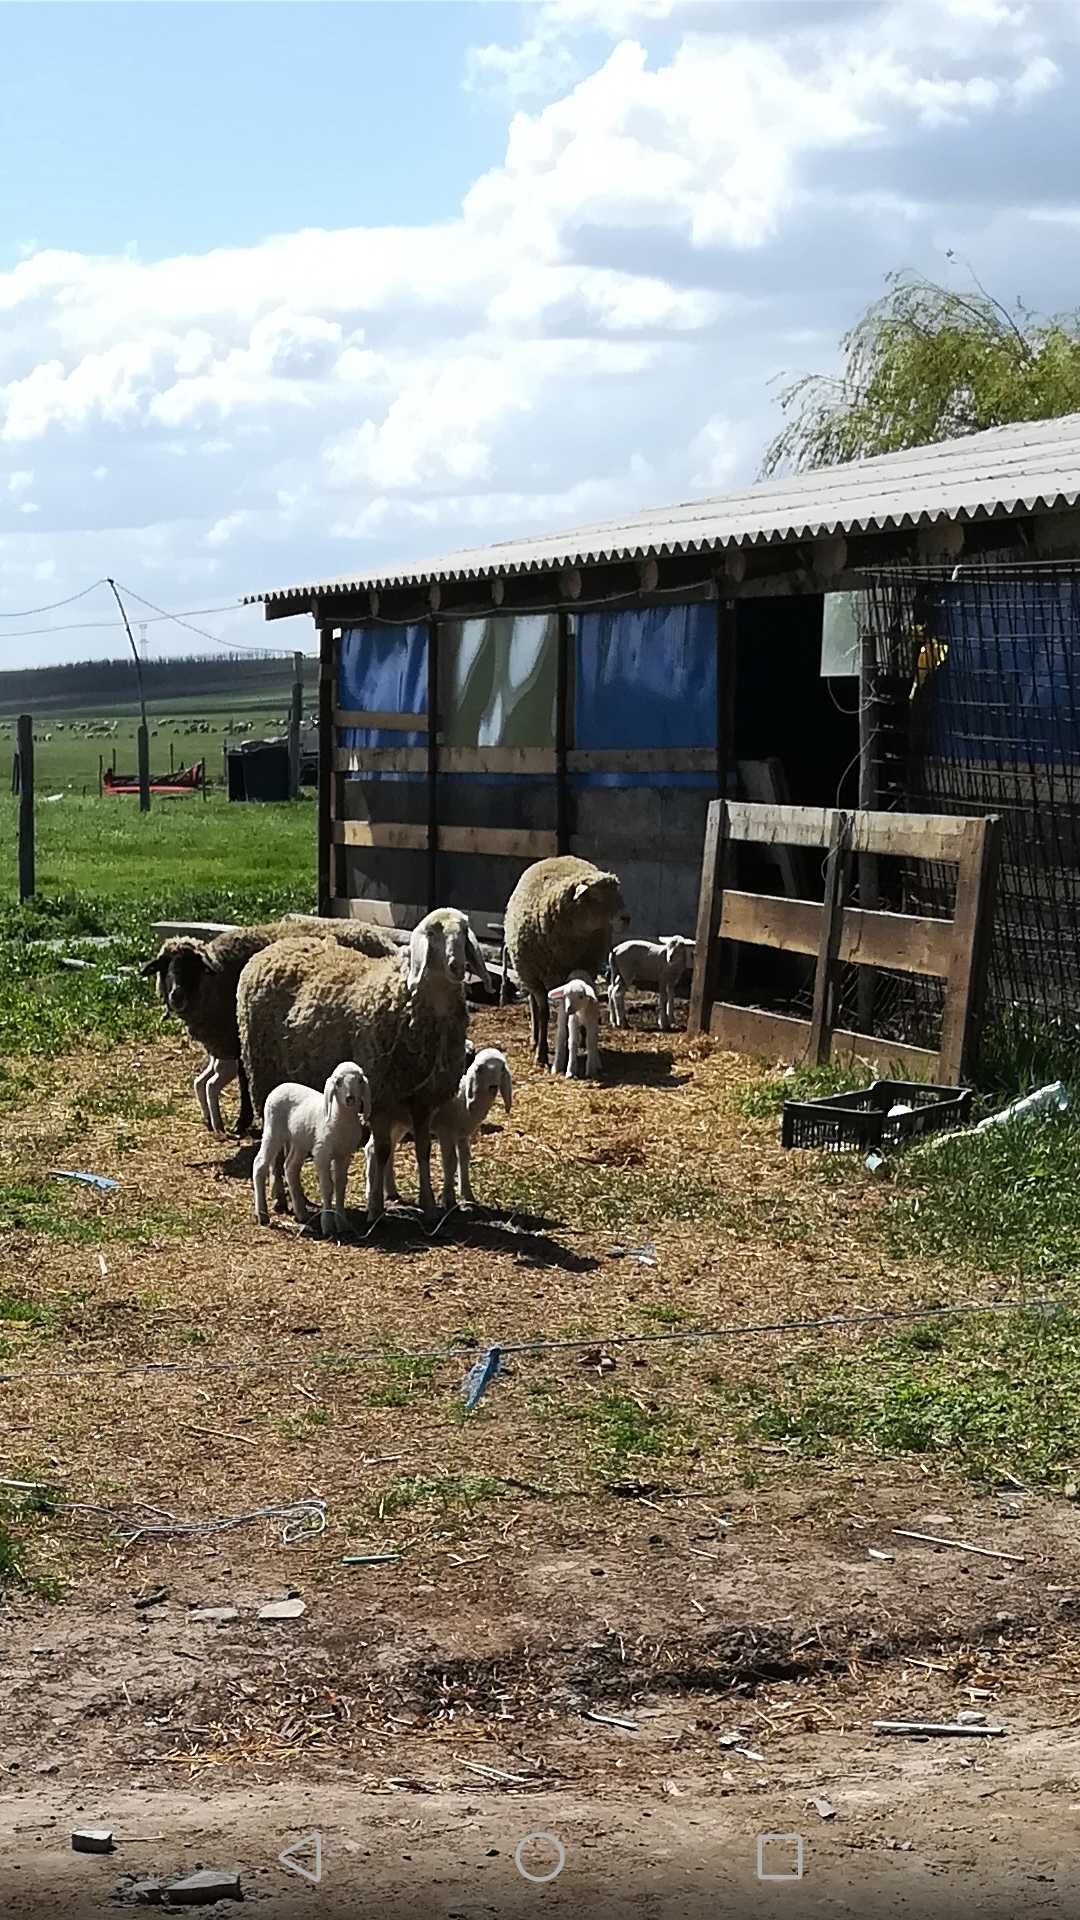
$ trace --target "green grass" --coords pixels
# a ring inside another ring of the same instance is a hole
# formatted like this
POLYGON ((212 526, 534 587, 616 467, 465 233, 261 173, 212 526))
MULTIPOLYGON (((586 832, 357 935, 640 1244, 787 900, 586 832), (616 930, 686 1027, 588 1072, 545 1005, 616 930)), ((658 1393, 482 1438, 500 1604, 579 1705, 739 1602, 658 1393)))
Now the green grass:
POLYGON ((144 1245, 164 1239, 181 1238, 198 1231, 201 1225, 218 1215, 207 1210, 182 1212, 160 1207, 141 1206, 137 1219, 126 1218, 112 1210, 116 1195, 98 1195, 90 1190, 82 1191, 72 1183, 56 1180, 29 1178, 0 1184, 0 1235, 20 1231, 44 1236, 71 1246, 95 1246, 104 1241, 144 1245))
POLYGON ((869 1077, 866 1068, 843 1068, 828 1064, 818 1067, 798 1067, 791 1075, 769 1074, 738 1093, 736 1100, 737 1110, 749 1119, 771 1119, 779 1116, 786 1100, 804 1100, 820 1098, 866 1085, 869 1077))
POLYGON ((419 1508, 432 1510, 445 1516, 453 1514, 469 1514, 504 1496, 507 1490, 503 1482, 493 1477, 474 1473, 399 1476, 382 1493, 375 1504, 380 1519, 390 1518, 398 1513, 419 1508))
MULTIPOLYGON (((176 770, 206 758, 208 778, 215 783, 223 779, 223 747, 237 739, 277 738, 286 729, 290 702, 291 668, 285 668, 280 699, 268 698, 265 691, 235 693, 223 706, 196 694, 169 699, 156 708, 149 702, 150 766, 155 779, 170 772, 170 746, 176 770), (230 735, 230 724, 237 720, 252 721, 250 733, 230 735)), ((57 708, 35 714, 35 787, 40 796, 59 791, 97 797, 100 755, 107 768, 115 762, 118 773, 133 773, 137 765, 137 731, 140 717, 134 694, 129 702, 110 700, 107 711, 57 708), (115 720, 116 732, 99 730, 115 720), (100 728, 89 733, 83 723, 100 728)), ((6 764, 14 745, 14 720, 0 717, 0 757, 6 764)), ((318 694, 312 688, 305 692, 305 714, 309 716, 318 694)), ((133 802, 126 796, 108 800, 110 807, 129 807, 133 802)), ((185 808, 202 802, 185 799, 170 803, 185 808)))
POLYGON ((378 1363, 384 1378, 368 1395, 369 1406, 399 1409, 410 1405, 417 1396, 432 1386, 439 1363, 434 1359, 395 1352, 388 1349, 381 1357, 378 1363))
MULTIPOLYGON (((114 802, 72 800, 38 811, 38 897, 23 908, 15 904, 14 805, 6 798, 0 802, 0 840, 7 864, 6 882, 0 868, 0 940, 0 1056, 53 1056, 85 1043, 109 1044, 159 1033, 163 1016, 151 984, 132 971, 154 951, 151 923, 168 917, 248 922, 313 904, 315 809, 308 800, 280 806, 230 805, 221 799, 153 808, 148 817, 114 802), (91 960, 87 971, 70 972, 59 963, 64 954, 91 960), (99 950, 79 943, 100 935, 113 935, 113 945, 99 950), (44 943, 62 941, 59 953, 44 943)), ((25 1068, 0 1070, 0 1106, 11 1108, 25 1089, 25 1068)))
POLYGON ((786 1442, 808 1458, 853 1449, 861 1453, 910 1453, 944 1459, 975 1479, 992 1479, 1008 1472, 1027 1481, 1048 1482, 1073 1473, 1080 1462, 1080 1314, 1065 1310, 980 1316, 953 1323, 926 1323, 859 1349, 858 1356, 829 1361, 800 1360, 787 1369, 785 1386, 777 1393, 747 1395, 741 1438, 786 1442))
POLYGON ((888 1248, 899 1256, 928 1258, 1012 1274, 1029 1282, 1080 1275, 1080 1116, 1074 1112, 1041 1118, 971 1138, 958 1137, 911 1153, 898 1159, 884 1221, 888 1248))
POLYGON ((569 1410, 568 1418, 584 1425, 596 1464, 604 1474, 619 1472, 640 1458, 659 1458, 679 1444, 686 1436, 686 1424, 668 1411, 646 1409, 631 1395, 609 1387, 569 1410))
POLYGON ((0 1601, 8 1590, 20 1587, 43 1598, 57 1599, 62 1585, 55 1577, 36 1570, 33 1565, 32 1536, 35 1524, 55 1511, 56 1497, 46 1489, 34 1490, 23 1493, 0 1488, 0 1601))
POLYGON ((979 1088, 991 1098, 988 1105, 1012 1099, 1060 1079, 1067 1084, 1080 1085, 1080 1021, 1065 1015, 1047 1015, 1017 1006, 994 1013, 985 1025, 979 1052, 979 1088))
POLYGON ((789 1202, 773 1194, 765 1198, 733 1192, 678 1162, 650 1168, 647 1173, 574 1159, 570 1171, 545 1162, 528 1168, 504 1164, 500 1177, 499 1204, 506 1211, 564 1222, 579 1229, 615 1231, 623 1241, 630 1227, 671 1222, 709 1223, 750 1232, 764 1219, 776 1227, 796 1224, 796 1211, 789 1202))

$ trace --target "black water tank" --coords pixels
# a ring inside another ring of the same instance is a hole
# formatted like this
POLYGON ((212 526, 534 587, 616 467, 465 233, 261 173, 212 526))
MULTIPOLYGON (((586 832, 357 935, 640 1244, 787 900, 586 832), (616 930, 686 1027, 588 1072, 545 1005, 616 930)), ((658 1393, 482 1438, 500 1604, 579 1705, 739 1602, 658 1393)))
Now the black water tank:
POLYGON ((289 756, 287 740, 246 742, 227 751, 229 801, 283 802, 289 800, 289 756))

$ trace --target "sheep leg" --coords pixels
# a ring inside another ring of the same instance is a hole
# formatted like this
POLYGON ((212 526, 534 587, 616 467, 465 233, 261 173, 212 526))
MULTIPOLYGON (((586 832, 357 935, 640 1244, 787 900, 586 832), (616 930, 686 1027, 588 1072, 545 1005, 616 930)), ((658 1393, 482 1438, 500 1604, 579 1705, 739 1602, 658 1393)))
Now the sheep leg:
POLYGON ((387 1164, 393 1149, 392 1135, 384 1126, 375 1125, 366 1151, 367 1173, 367 1215, 369 1224, 373 1225, 384 1213, 385 1180, 387 1164))
POLYGON ((608 1006, 611 1023, 614 1028, 622 1028, 626 1026, 625 985, 621 977, 617 974, 612 978, 608 991, 608 1006))
POLYGON ((413 1133, 418 1173, 418 1196, 420 1208, 426 1225, 431 1228, 439 1222, 440 1211, 436 1204, 431 1177, 431 1131, 428 1115, 414 1117, 413 1133))
POLYGON ((272 1200, 274 1212, 280 1215, 289 1212, 289 1207, 283 1175, 283 1167, 284 1155, 279 1151, 273 1154, 273 1165, 272 1200))
POLYGON ((239 1080, 240 1105, 235 1130, 239 1138, 252 1131, 254 1116, 249 1083, 242 1061, 237 1063, 237 1076, 239 1080))
POLYGON ((309 1211, 300 1176, 300 1170, 303 1163, 303 1155, 291 1149, 285 1156, 285 1177, 289 1192, 294 1217, 299 1224, 303 1225, 307 1222, 309 1211))
POLYGON ((552 1074, 559 1075, 568 1073, 568 1053, 570 1042, 570 1026, 569 1011, 564 1000, 559 1005, 556 1029, 554 1058, 552 1066, 552 1074))
POLYGON ((207 1130, 214 1131, 214 1125, 206 1089, 209 1081, 215 1070, 215 1061, 210 1057, 193 1081, 193 1089, 198 1100, 204 1124, 207 1130))
POLYGON ((225 1131, 221 1115, 220 1100, 221 1091, 237 1077, 239 1070, 239 1062, 233 1057, 219 1057, 212 1063, 213 1068, 211 1076, 206 1085, 206 1096, 212 1124, 212 1129, 217 1135, 225 1131))
MULTIPOLYGON (((449 1129, 444 1129, 437 1135, 443 1171, 442 1206, 444 1212, 450 1212, 457 1203, 455 1184, 457 1165, 457 1142, 454 1134, 449 1129)), ((462 1186, 462 1198, 469 1197, 462 1186)))
POLYGON ((462 1201, 471 1205, 476 1204, 470 1176, 470 1138, 466 1135, 459 1140, 457 1149, 460 1172, 460 1189, 462 1201))
POLYGON ((384 1197, 387 1202, 400 1202, 401 1196, 396 1183, 395 1166, 395 1143, 391 1141, 384 1177, 384 1197))
POLYGON ((599 1022, 597 1010, 594 1006, 590 1011, 591 1016, 585 1024, 585 1074, 587 1078, 596 1080, 600 1077, 599 1053, 599 1022))
POLYGON ((350 1159, 349 1155, 340 1155, 334 1158, 333 1172, 334 1211, 339 1235, 343 1238, 352 1238, 352 1232, 346 1209, 346 1193, 350 1159))
POLYGON ((268 1162, 270 1158, 270 1141, 265 1139, 254 1161, 252 1176, 255 1204, 255 1214, 258 1224, 265 1226, 270 1225, 266 1191, 267 1185, 268 1162))
POLYGON ((532 1032, 536 1064, 544 1069, 548 1063, 549 1006, 546 994, 530 994, 532 1013, 532 1032))

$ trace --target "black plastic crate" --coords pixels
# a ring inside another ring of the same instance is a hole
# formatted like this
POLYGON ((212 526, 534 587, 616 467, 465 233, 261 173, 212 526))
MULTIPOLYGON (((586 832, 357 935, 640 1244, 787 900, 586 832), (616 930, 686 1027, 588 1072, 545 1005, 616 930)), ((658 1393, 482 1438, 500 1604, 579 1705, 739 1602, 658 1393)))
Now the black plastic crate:
POLYGON ((969 1118, 973 1095, 969 1089, 879 1079, 867 1088, 811 1100, 784 1102, 781 1141, 783 1148, 811 1148, 838 1151, 893 1147, 928 1133, 962 1127, 969 1118), (889 1118, 889 1110, 896 1104, 910 1105, 912 1112, 889 1118))

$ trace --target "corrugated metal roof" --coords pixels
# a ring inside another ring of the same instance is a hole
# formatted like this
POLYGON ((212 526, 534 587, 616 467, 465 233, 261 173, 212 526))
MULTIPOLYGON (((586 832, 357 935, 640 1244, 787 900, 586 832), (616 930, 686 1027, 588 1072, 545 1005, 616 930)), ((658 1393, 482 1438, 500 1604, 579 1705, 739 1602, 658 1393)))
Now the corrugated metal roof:
POLYGON ((710 552, 761 544, 781 544, 834 534, 848 534, 1075 506, 1080 498, 1080 413, 1053 420, 1009 425, 959 439, 762 483, 713 498, 692 501, 554 535, 505 541, 387 570, 375 570, 248 595, 244 604, 302 602, 330 592, 415 585, 541 571, 607 561, 710 552))

